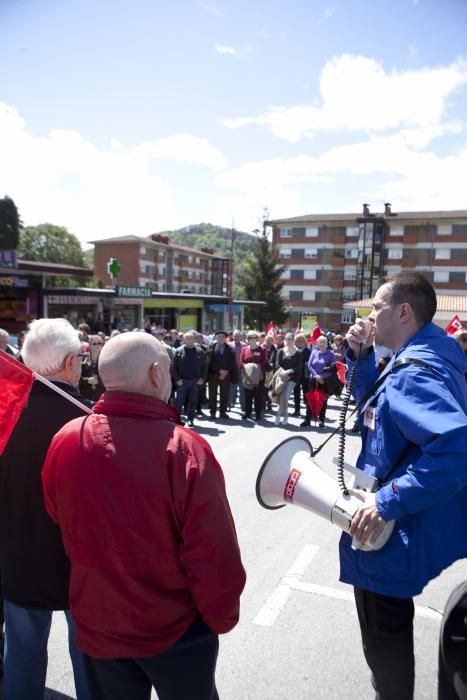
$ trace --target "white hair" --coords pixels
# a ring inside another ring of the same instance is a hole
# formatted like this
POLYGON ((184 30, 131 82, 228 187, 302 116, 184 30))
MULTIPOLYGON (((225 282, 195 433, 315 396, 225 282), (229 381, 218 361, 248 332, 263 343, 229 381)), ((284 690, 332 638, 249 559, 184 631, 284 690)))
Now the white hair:
POLYGON ((6 339, 7 340, 9 339, 9 335, 7 331, 3 329, 0 328, 0 337, 2 337, 6 339))
POLYGON ((77 332, 66 319, 37 319, 30 324, 22 347, 21 354, 26 366, 40 374, 49 375, 56 373, 62 366, 64 359, 71 353, 79 353, 81 344, 77 332))

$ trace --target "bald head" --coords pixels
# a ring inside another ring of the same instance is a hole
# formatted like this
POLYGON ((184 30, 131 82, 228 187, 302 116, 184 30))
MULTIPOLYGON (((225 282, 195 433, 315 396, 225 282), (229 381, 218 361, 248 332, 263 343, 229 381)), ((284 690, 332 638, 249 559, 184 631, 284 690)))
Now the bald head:
POLYGON ((106 389, 145 394, 162 400, 167 401, 170 395, 170 377, 169 370, 170 362, 166 349, 162 343, 149 334, 137 332, 129 332, 112 337, 104 346, 99 357, 99 373, 106 389))

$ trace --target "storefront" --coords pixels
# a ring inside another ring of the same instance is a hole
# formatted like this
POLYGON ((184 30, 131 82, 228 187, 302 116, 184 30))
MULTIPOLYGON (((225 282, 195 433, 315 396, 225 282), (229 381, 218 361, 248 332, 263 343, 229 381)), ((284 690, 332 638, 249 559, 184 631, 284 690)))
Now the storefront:
POLYGON ((0 275, 0 327, 12 333, 17 333, 25 329, 30 321, 39 316, 40 300, 40 280, 35 281, 25 277, 13 274, 7 275, 0 275))
POLYGON ((202 314, 204 303, 202 298, 189 298, 181 294, 181 298, 171 297, 164 298, 162 297, 153 298, 144 300, 144 316, 145 320, 152 324, 160 325, 164 328, 168 329, 175 328, 180 331, 185 331, 194 329, 201 330, 202 326, 202 314))

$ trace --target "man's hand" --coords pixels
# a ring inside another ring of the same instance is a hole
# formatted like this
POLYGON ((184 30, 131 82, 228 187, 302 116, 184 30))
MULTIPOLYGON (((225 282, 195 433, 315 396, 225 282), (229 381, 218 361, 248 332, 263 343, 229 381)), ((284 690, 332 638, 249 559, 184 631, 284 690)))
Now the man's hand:
POLYGON ((179 379, 178 381, 177 379, 176 385, 179 386, 183 385, 183 379, 179 379))
POLYGON ((361 356, 364 356, 368 353, 366 352, 373 344, 375 336, 375 327, 373 323, 361 319, 357 319, 355 324, 350 327, 346 335, 346 338, 351 348, 355 355, 359 354, 361 344, 361 356))
POLYGON ((229 371, 225 369, 221 369, 220 371, 219 369, 219 378, 220 380, 224 380, 227 376, 229 373, 229 371))
POLYGON ((353 517, 350 529, 350 535, 355 537, 358 541, 364 544, 369 541, 374 544, 386 525, 386 521, 380 515, 375 504, 375 493, 371 493, 359 490, 353 490, 351 493, 361 499, 364 503, 357 511, 353 517))
POLYGON ((201 378, 200 377, 197 381, 198 386, 199 385, 203 385, 204 384, 204 380, 201 378))

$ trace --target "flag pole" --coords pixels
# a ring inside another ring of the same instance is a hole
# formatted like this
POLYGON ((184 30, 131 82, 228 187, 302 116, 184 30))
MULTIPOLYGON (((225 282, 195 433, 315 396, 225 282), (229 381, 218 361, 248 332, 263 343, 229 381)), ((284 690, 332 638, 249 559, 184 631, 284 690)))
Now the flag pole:
POLYGON ((74 404, 80 408, 84 412, 90 414, 94 412, 78 400, 70 395, 65 391, 41 375, 33 371, 34 379, 38 380, 70 402, 74 404))

